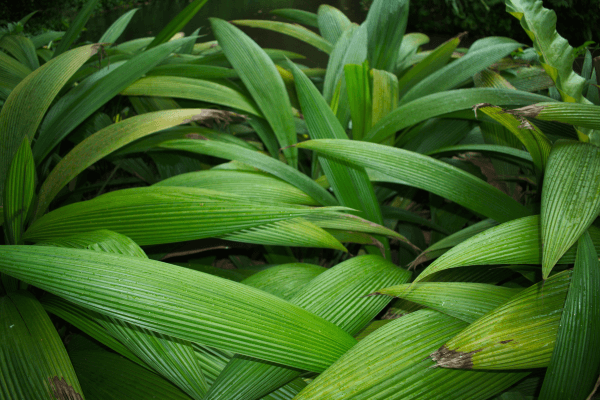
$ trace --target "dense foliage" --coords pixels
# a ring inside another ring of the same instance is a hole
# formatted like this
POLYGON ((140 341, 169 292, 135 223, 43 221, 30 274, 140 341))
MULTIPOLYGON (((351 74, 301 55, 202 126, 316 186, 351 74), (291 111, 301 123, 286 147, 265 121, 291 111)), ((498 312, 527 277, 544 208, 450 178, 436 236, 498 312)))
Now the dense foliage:
POLYGON ((0 390, 2 399, 461 399, 591 399, 600 381, 600 225, 600 97, 589 51, 580 75, 572 70, 575 51, 555 30, 556 15, 535 0, 506 0, 506 7, 533 41, 531 49, 508 37, 486 37, 462 49, 460 35, 427 52, 420 49, 430 38, 420 33, 406 34, 409 0, 375 0, 363 25, 353 24, 340 10, 323 4, 316 13, 281 8, 274 14, 287 21, 210 19, 215 42, 178 33, 208 0, 195 0, 156 36, 115 44, 136 11, 126 13, 95 42, 73 45, 97 5, 90 0, 67 30, 26 37, 27 16, 0 35, 0 198, 3 239, 0 249, 0 390), (295 52, 262 48, 236 26, 260 28, 299 39, 330 55, 327 69, 307 68, 295 52))

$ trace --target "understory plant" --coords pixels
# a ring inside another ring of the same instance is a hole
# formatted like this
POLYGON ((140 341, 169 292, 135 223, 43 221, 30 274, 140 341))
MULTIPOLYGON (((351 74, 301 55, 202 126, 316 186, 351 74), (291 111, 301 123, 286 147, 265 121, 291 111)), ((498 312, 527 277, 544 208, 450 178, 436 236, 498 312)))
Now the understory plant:
POLYGON ((98 0, 88 2, 68 31, 25 37, 19 29, 8 30, 0 39, 0 193, 4 242, 0 247, 0 398, 5 399, 578 399, 592 399, 600 371, 600 228, 596 223, 600 208, 600 121, 598 89, 589 52, 581 76, 571 70, 575 51, 555 31, 556 15, 535 0, 506 0, 507 11, 519 20, 534 47, 503 37, 488 37, 461 49, 461 34, 429 52, 420 49, 429 39, 422 33, 405 34, 408 0, 374 0, 364 24, 353 24, 339 9, 323 4, 317 13, 288 9, 274 11, 281 20, 210 21, 216 41, 200 42, 199 30, 186 37, 178 33, 208 0, 195 0, 156 36, 117 43, 136 9, 121 16, 96 43, 72 46, 98 0), (237 26, 265 29, 309 43, 330 56, 326 69, 305 67, 299 53, 261 48, 237 26))

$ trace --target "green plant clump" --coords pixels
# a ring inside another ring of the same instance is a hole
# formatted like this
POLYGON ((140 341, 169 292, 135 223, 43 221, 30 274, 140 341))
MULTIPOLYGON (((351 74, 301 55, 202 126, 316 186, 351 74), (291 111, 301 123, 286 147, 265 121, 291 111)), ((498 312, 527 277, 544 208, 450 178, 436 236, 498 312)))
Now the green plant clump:
POLYGON ((365 399, 592 399, 600 371, 600 225, 600 100, 591 54, 587 51, 581 75, 571 70, 576 53, 556 31, 556 15, 536 0, 506 0, 506 7, 532 41, 532 48, 506 37, 486 37, 463 49, 460 35, 427 52, 420 48, 430 39, 422 33, 406 34, 409 0, 375 0, 363 24, 352 23, 339 9, 323 4, 316 13, 289 9, 274 11, 280 20, 210 21, 217 41, 201 42, 196 34, 186 37, 178 33, 208 0, 194 0, 156 36, 117 43, 136 10, 124 14, 94 43, 73 44, 95 8, 95 0, 86 3, 67 31, 23 36, 28 17, 6 28, 0 39, 0 223, 4 235, 0 247, 0 390, 1 399, 365 399), (261 48, 237 26, 260 28, 297 38, 330 55, 326 70, 305 67, 300 53, 261 48))

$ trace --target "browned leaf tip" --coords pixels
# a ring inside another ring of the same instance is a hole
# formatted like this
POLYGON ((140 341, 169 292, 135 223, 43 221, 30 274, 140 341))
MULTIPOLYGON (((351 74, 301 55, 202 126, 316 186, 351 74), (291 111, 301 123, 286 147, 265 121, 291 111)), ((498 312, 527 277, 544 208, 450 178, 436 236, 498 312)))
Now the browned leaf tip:
POLYGON ((58 376, 53 376, 55 377, 48 378, 54 397, 58 400, 83 400, 82 395, 76 392, 74 388, 68 384, 64 378, 58 378, 58 376))
POLYGON ((415 268, 424 262, 429 260, 429 257, 427 252, 422 252, 419 256, 408 265, 408 269, 410 270, 417 269, 415 268))
POLYGON ((206 109, 188 119, 184 120, 182 124, 193 122, 200 122, 207 123, 213 121, 219 123, 223 123, 227 125, 231 123, 234 117, 239 117, 245 119, 246 117, 242 115, 233 112, 221 110, 206 109))
POLYGON ((511 342, 515 340, 512 339, 510 340, 505 340, 499 342, 502 344, 506 344, 511 342))
POLYGON ((532 105, 531 105, 516 109, 512 110, 504 110, 504 113, 511 114, 517 116, 529 118, 534 118, 538 116, 540 112, 544 109, 544 108, 545 107, 534 104, 532 105))
POLYGON ((189 133, 191 134, 186 134, 185 137, 189 139, 200 140, 209 140, 209 139, 202 135, 197 133, 189 133))
POLYGON ((382 293, 378 292, 374 292, 360 297, 360 298, 364 298, 378 295, 382 295, 382 293))
POLYGON ((486 107, 491 107, 500 108, 490 103, 480 103, 473 106, 472 109, 473 110, 475 114, 475 118, 477 119, 477 111, 479 108, 486 107))
POLYGON ((437 363, 433 368, 439 367, 457 369, 472 369, 473 367, 472 355, 482 350, 477 350, 470 352, 462 352, 449 349, 444 345, 429 356, 437 363))

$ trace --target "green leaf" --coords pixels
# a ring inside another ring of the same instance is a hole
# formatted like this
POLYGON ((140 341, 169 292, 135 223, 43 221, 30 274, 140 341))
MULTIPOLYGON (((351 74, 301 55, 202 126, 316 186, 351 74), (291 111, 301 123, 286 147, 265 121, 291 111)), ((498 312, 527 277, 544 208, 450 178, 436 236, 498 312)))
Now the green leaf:
POLYGON ((3 351, 0 354, 0 373, 3 383, 0 389, 2 397, 8 399, 48 399, 61 398, 60 393, 70 393, 71 398, 75 400, 84 400, 83 393, 73 367, 61 340, 52 322, 40 304, 33 295, 25 291, 12 292, 0 298, 0 344, 3 351))
POLYGON ((554 81, 564 101, 568 102, 587 103, 581 94, 586 80, 574 72, 572 68, 575 57, 574 51, 567 41, 556 32, 556 13, 551 10, 544 8, 542 0, 506 0, 506 10, 520 21, 522 27, 533 42, 534 48, 540 59, 540 63, 547 73, 554 81))
POLYGON ((504 221, 528 215, 529 211, 510 197, 485 182, 470 174, 450 165, 427 156, 404 150, 377 144, 344 140, 330 140, 325 139, 302 142, 296 146, 311 149, 323 154, 343 160, 352 164, 376 170, 397 179, 402 180, 405 184, 429 191, 498 221, 504 221))
POLYGON ((483 113, 499 123, 515 135, 520 140, 531 155, 539 174, 545 170, 547 160, 552 146, 550 141, 539 128, 527 120, 523 117, 519 118, 506 111, 501 108, 485 103, 474 105, 474 111, 483 113))
MULTIPOLYGON (((364 256, 353 258, 337 265, 312 280, 290 300, 290 303, 297 305, 339 326, 352 335, 356 333, 382 310, 390 299, 384 299, 380 302, 361 296, 384 282, 408 282, 411 274, 377 256, 364 256)), ((244 398, 257 399, 301 374, 301 372, 244 358, 234 358, 219 377, 205 399, 226 398, 236 398, 239 393, 247 393, 251 390, 256 391, 244 398)))
MULTIPOLYGON (((323 4, 318 7, 318 27, 322 37, 332 45, 334 45, 339 39, 345 30, 351 26, 351 22, 341 10, 329 5, 323 4)), ((328 53, 330 53, 334 46, 331 47, 328 53)))
POLYGON ((404 35, 400 48, 396 65, 395 74, 402 76, 406 69, 410 68, 412 65, 409 61, 416 55, 422 45, 429 43, 430 39, 427 35, 420 33, 409 33, 404 35))
POLYGON ((421 310, 391 321, 362 340, 313 381, 297 396, 296 400, 340 399, 365 400, 396 400, 410 398, 462 400, 463 399, 482 400, 487 399, 512 385, 527 375, 527 371, 519 373, 484 371, 463 371, 438 368, 432 370, 433 362, 427 358, 428 354, 465 327, 466 323, 432 310, 421 310))
POLYGON ((148 258, 145 252, 132 240, 128 237, 112 231, 106 230, 99 230, 83 233, 68 237, 63 237, 37 243, 38 245, 47 246, 73 248, 107 252, 115 254, 120 254, 144 258, 148 258))
POLYGON ((594 145, 580 142, 559 140, 555 143, 549 156, 542 192, 541 215, 541 223, 543 250, 543 276, 546 280, 554 266, 563 255, 579 238, 588 228, 597 217, 600 211, 600 176, 598 172, 600 168, 600 148, 594 145))
POLYGON ((278 160, 256 151, 249 150, 236 145, 208 140, 201 140, 181 139, 161 143, 160 148, 187 151, 231 160, 235 160, 256 168, 279 178, 301 190, 320 204, 325 205, 338 205, 337 200, 328 192, 308 177, 291 167, 278 160))
POLYGON ((158 375, 118 355, 98 348, 91 350, 86 349, 78 350, 71 350, 69 354, 76 372, 87 395, 87 400, 128 400, 138 398, 160 398, 176 400, 190 400, 192 399, 170 382, 158 375))
POLYGON ((241 197, 208 190, 182 187, 151 187, 120 190, 102 195, 92 200, 73 204, 55 210, 43 216, 30 226, 24 237, 28 241, 46 241, 98 229, 109 229, 127 236, 140 245, 170 243, 219 236, 267 224, 309 215, 330 213, 338 208, 317 208, 269 203, 252 202, 241 197))
POLYGON ((578 241, 577 254, 570 286, 561 319, 553 354, 545 376, 539 399, 549 400, 556 399, 586 399, 593 391, 600 365, 600 352, 594 350, 600 348, 600 265, 598 261, 598 255, 589 234, 585 232, 578 241))
POLYGON ((468 323, 472 323, 488 312, 503 304, 521 290, 487 284, 454 282, 426 282, 428 283, 406 284, 380 289, 372 295, 386 295, 401 298, 430 308, 459 319, 468 323))
POLYGON ((365 137, 365 141, 381 142, 398 131, 434 117, 457 111, 471 109, 474 104, 483 102, 498 105, 526 105, 538 102, 553 101, 548 97, 525 92, 506 89, 476 88, 474 89, 461 89, 432 94, 401 105, 376 124, 365 137))
POLYGON ((25 136, 32 140, 46 111, 53 101, 55 96, 69 79, 92 55, 96 54, 98 46, 90 45, 75 49, 58 58, 50 61, 26 77, 12 92, 4 104, 0 113, 0 200, 2 197, 7 171, 25 136))
POLYGON ((410 211, 395 207, 391 206, 382 206, 381 208, 383 215, 383 219, 392 219, 400 221, 418 225, 435 230, 441 233, 446 234, 450 234, 447 230, 439 225, 428 220, 410 211))
POLYGON ((248 199, 256 201, 267 200, 265 201, 317 206, 320 204, 294 186, 271 175, 258 172, 243 171, 217 170, 198 171, 179 175, 159 182, 154 186, 182 186, 208 189, 228 193, 240 195, 248 199))
MULTIPOLYGON (((466 55, 436 71, 432 73, 410 89, 401 99, 403 104, 428 95, 454 88, 473 76, 478 72, 490 66, 521 46, 521 44, 513 40, 506 38, 497 38, 502 40, 490 44, 481 48, 471 49, 466 55)), ((496 38, 486 38, 481 40, 489 41, 496 38)))
POLYGON ((0 72, 3 78, 7 82, 14 83, 14 86, 18 85, 24 78, 32 72, 32 70, 23 64, 7 54, 3 52, 0 52, 0 72))
POLYGON ((147 50, 165 43, 171 39, 176 34, 184 28, 187 24, 198 12, 208 0, 194 0, 174 18, 170 20, 167 26, 161 30, 147 47, 147 50))
MULTIPOLYGON (((379 206, 374 190, 363 167, 350 166, 345 161, 331 160, 320 156, 319 161, 336 196, 342 205, 361 211, 367 219, 378 224, 383 223, 379 206)), ((316 139, 329 139, 333 140, 348 139, 345 131, 319 92, 309 79, 296 67, 292 65, 298 96, 311 138, 316 139)))
POLYGON ((5 35, 0 40, 0 47, 1 47, 10 53, 21 63, 33 71, 40 66, 35 47, 30 39, 24 36, 18 35, 5 35))
POLYGON ((152 331, 112 317, 104 317, 99 319, 99 323, 114 337, 123 343, 135 354, 154 370, 174 384, 191 397, 197 400, 202 400, 207 391, 208 387, 199 364, 195 358, 195 354, 190 342, 153 332, 152 331))
MULTIPOLYGON (((187 78, 204 79, 214 79, 212 80, 231 78, 237 78, 238 76, 237 72, 233 69, 208 65, 172 64, 166 64, 164 65, 160 65, 154 68, 147 73, 146 76, 178 76, 187 78)), ((223 88, 227 90, 231 88, 223 88)))
POLYGON ((248 98, 243 94, 238 91, 224 85, 218 83, 205 80, 181 77, 163 76, 154 76, 139 79, 121 92, 122 95, 135 96, 157 96, 190 99, 222 105, 243 111, 258 116, 262 116, 254 101, 248 98))
POLYGON ((509 112, 519 116, 530 118, 534 118, 545 121, 555 121, 592 129, 600 129, 600 107, 596 105, 574 103, 561 102, 557 103, 541 103, 516 109, 509 112))
POLYGON ((287 147, 296 143, 297 139, 290 101, 283 81, 273 62, 261 48, 250 38, 240 30, 225 21, 213 18, 211 22, 213 31, 227 58, 231 63, 274 131, 285 156, 291 167, 297 168, 297 149, 287 147))
MULTIPOLYGON (((386 71, 373 69, 371 72, 373 77, 372 83, 373 91, 372 98, 371 123, 374 124, 383 118, 397 107, 399 94, 398 78, 393 74, 386 71)), ((369 131, 371 127, 369 126, 369 131)))
MULTIPOLYGON (((352 96, 348 96, 348 100, 352 122, 352 138, 355 140, 361 140, 366 132, 368 132, 372 126, 372 113, 374 109, 373 98, 374 97, 371 79, 371 71, 368 66, 367 61, 361 65, 349 64, 344 66, 344 74, 346 86, 348 93, 352 93, 352 96)), ((313 139, 330 138, 332 137, 313 137, 313 139)), ((339 138, 346 139, 345 135, 339 138)), ((342 131, 344 130, 340 125, 342 131)))
POLYGON ((105 328, 97 322, 102 318, 100 314, 67 301, 57 296, 50 294, 45 294, 41 302, 46 311, 60 318, 79 329, 94 339, 132 361, 145 368, 150 369, 147 365, 126 347, 107 332, 105 328))
POLYGON ((253 275, 243 280, 242 283, 247 285, 270 293, 285 300, 291 299, 311 281, 319 275, 328 270, 323 267, 317 265, 297 263, 291 264, 284 264, 268 268, 253 275))
POLYGON ((188 38, 170 42, 135 56, 117 68, 107 67, 106 74, 99 79, 86 84, 81 84, 72 89, 67 95, 62 98, 51 108, 40 129, 40 134, 33 148, 34 156, 38 164, 45 159, 55 146, 85 120, 101 107, 165 58, 184 43, 193 39, 188 38))
POLYGON ((70 25, 64 36, 62 38, 54 51, 53 58, 54 58, 66 52, 77 38, 94 11, 99 0, 88 0, 84 5, 70 25))
POLYGON ((448 63, 452 54, 460 42, 460 36, 459 36, 444 43, 431 52, 427 57, 401 76, 398 83, 399 87, 399 98, 402 98, 407 92, 424 79, 437 71, 448 63))
POLYGON ((531 154, 526 151, 507 146, 496 144, 471 144, 469 145, 458 145, 446 147, 443 147, 433 151, 427 152, 426 155, 439 155, 451 153, 455 153, 476 152, 486 154, 491 157, 506 158, 512 161, 531 167, 533 162, 531 154))
POLYGON ((8 246, 0 246, 0 269, 6 273, 87 308, 163 334, 314 372, 322 371, 355 343, 354 339, 332 324, 277 297, 247 286, 210 275, 156 261, 126 256, 92 252, 86 250, 54 248, 37 246, 8 246), (65 280, 67 274, 71 279, 65 280))
MULTIPOLYGON (((430 265, 417 277, 416 282, 434 273, 447 269, 471 265, 518 264, 542 264, 542 238, 540 226, 540 215, 535 215, 507 222, 486 230, 466 240, 449 250, 430 265)), ((560 260, 561 264, 573 263, 575 259, 575 249, 573 248, 564 254, 560 260)), ((600 229, 592 226, 589 230, 597 246, 600 250, 600 229)))
POLYGON ((347 252, 347 250, 336 238, 316 225, 302 218, 296 218, 288 220, 274 222, 259 226, 226 234, 221 237, 222 239, 246 243, 269 245, 284 246, 315 247, 318 248, 329 248, 347 252))
POLYGON ((271 14, 290 20, 294 22, 314 27, 318 27, 317 14, 310 12, 302 10, 294 9, 278 9, 269 11, 271 14))
POLYGON ((222 116, 223 112, 212 110, 190 109, 172 110, 145 114, 126 119, 121 122, 110 125, 85 139, 65 156, 52 171, 40 189, 38 205, 36 216, 40 217, 47 209, 51 202, 61 189, 80 173, 93 164, 116 150, 135 140, 167 128, 180 124, 195 121, 211 120, 222 116))
POLYGON ((281 33, 295 38, 309 44, 322 51, 328 54, 330 53, 333 47, 332 43, 310 30, 300 25, 276 21, 262 20, 235 20, 230 22, 234 25, 265 29, 281 33))
POLYGON ((7 174, 4 196, 4 215, 6 239, 9 244, 20 244, 35 194, 36 175, 34 162, 28 137, 25 137, 11 164, 7 174))
POLYGON ((139 9, 135 8, 122 15, 114 22, 111 25, 104 33, 98 42, 101 43, 115 43, 121 35, 128 25, 130 21, 134 15, 139 9))
POLYGON ((35 36, 30 37, 30 39, 34 45, 35 48, 38 49, 50 43, 62 38, 65 34, 65 32, 59 31, 47 31, 35 36))
POLYGON ((562 311, 570 282, 570 271, 565 271, 551 277, 545 281, 534 285, 518 294, 501 306, 490 312, 466 328, 431 355, 437 366, 447 368, 498 370, 540 368, 547 367, 554 347, 562 311))
POLYGON ((364 24, 366 25, 368 33, 368 58, 371 68, 393 72, 395 71, 397 61, 399 52, 407 24, 409 5, 409 0, 375 0, 371 6, 364 24))

